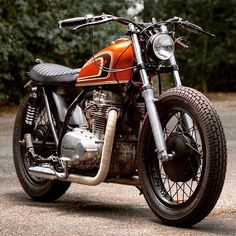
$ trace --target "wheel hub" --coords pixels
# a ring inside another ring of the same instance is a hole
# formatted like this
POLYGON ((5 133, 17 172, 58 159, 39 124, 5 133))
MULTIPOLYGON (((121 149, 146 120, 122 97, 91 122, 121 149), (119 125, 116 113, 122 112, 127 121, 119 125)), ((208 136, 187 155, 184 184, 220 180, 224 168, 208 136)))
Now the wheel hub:
POLYGON ((197 148, 196 142, 194 140, 192 136, 183 134, 178 132, 174 132, 168 137, 166 142, 167 146, 168 153, 174 152, 175 154, 172 160, 165 162, 163 162, 163 167, 165 171, 166 174, 171 181, 176 182, 186 182, 193 178, 197 173, 200 164, 200 160, 198 155, 196 151, 194 151, 194 149, 196 150, 197 148))

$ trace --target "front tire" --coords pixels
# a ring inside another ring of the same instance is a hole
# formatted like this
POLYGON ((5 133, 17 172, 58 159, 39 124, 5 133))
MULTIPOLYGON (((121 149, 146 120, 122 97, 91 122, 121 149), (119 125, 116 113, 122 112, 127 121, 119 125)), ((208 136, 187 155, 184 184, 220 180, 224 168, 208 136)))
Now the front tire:
MULTIPOLYGON (((63 182, 55 180, 52 181, 40 178, 34 177, 29 174, 28 169, 31 165, 31 160, 26 155, 24 135, 26 132, 25 124, 26 114, 29 98, 29 96, 26 96, 20 105, 17 112, 14 126, 13 137, 13 153, 14 163, 16 171, 19 181, 22 186, 24 190, 33 200, 45 202, 50 202, 55 200, 62 196, 66 192, 70 185, 70 182, 63 182)), ((37 111, 36 119, 32 133, 32 139, 34 147, 36 153, 45 158, 52 154, 56 152, 56 146, 54 142, 52 137, 51 130, 49 127, 48 118, 46 112, 46 108, 43 100, 41 97, 37 111)), ((57 130, 59 131, 59 122, 57 113, 54 106, 53 109, 53 119, 57 130)), ((52 99, 49 104, 53 104, 52 99)))
POLYGON ((188 227, 199 222, 208 215, 215 205, 220 195, 223 185, 225 177, 227 159, 226 150, 226 142, 222 126, 219 118, 216 112, 206 97, 197 91, 193 89, 185 87, 178 87, 169 90, 162 94, 156 106, 159 114, 168 153, 175 152, 174 159, 163 163, 159 160, 155 151, 155 146, 150 124, 148 118, 144 121, 143 129, 141 134, 138 155, 138 167, 140 182, 146 201, 154 213, 166 224, 174 226, 188 227), (187 127, 186 118, 191 120, 191 127, 187 127))

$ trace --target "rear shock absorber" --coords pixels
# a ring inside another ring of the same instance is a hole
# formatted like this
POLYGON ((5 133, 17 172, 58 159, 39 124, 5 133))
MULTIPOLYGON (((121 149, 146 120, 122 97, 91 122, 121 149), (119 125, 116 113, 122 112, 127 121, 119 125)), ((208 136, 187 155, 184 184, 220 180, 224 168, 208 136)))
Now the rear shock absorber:
POLYGON ((29 96, 26 113, 25 120, 25 131, 24 138, 27 151, 27 155, 34 158, 36 157, 32 141, 32 134, 34 127, 34 123, 36 119, 37 115, 38 99, 37 87, 33 87, 31 90, 31 94, 29 96))
POLYGON ((31 90, 32 91, 30 95, 29 94, 29 99, 28 101, 26 114, 25 119, 25 125, 26 133, 32 133, 34 126, 34 122, 36 117, 38 102, 38 98, 37 87, 33 87, 31 90))

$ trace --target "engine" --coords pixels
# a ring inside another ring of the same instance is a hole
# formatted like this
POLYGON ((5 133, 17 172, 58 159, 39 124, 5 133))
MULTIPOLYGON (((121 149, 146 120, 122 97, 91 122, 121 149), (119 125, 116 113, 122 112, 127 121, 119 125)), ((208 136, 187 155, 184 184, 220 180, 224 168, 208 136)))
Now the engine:
POLYGON ((72 132, 67 132, 63 138, 61 146, 61 154, 66 157, 68 157, 72 160, 69 164, 70 167, 73 167, 81 169, 88 169, 93 166, 97 163, 100 151, 101 150, 101 146, 95 136, 90 132, 86 130, 78 128, 74 128, 72 132))
MULTIPOLYGON (((132 109, 125 109, 122 95, 123 94, 105 90, 100 90, 98 91, 94 90, 83 103, 84 105, 83 109, 87 122, 87 127, 83 127, 75 128, 64 136, 61 147, 61 153, 62 155, 71 159, 70 167, 75 169, 88 171, 98 167, 99 165, 102 151, 102 147, 105 131, 107 120, 107 114, 111 107, 117 109, 120 115, 118 121, 116 135, 114 143, 111 162, 110 166, 109 177, 124 177, 131 176, 135 173, 136 167, 135 163, 137 142, 140 125, 140 118, 135 118, 135 115, 132 109)), ((140 110, 144 112, 143 104, 140 104, 140 110)))

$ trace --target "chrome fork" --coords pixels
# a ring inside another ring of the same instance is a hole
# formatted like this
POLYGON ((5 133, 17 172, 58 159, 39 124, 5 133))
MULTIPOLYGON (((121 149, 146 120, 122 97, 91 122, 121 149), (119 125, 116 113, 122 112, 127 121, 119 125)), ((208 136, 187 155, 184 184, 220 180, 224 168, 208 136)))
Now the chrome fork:
POLYGON ((142 58, 142 56, 136 30, 133 24, 129 24, 129 29, 131 36, 131 37, 133 44, 134 54, 137 62, 137 66, 143 84, 142 91, 142 95, 144 98, 151 126, 153 133, 154 138, 156 147, 157 148, 158 158, 162 161, 167 161, 173 158, 173 154, 168 154, 166 144, 164 138, 162 129, 158 113, 156 108, 154 94, 152 86, 149 81, 145 68, 142 58))
MULTIPOLYGON (((178 66, 176 62, 175 56, 173 55, 169 60, 170 65, 173 66, 173 76, 174 84, 176 87, 181 86, 182 86, 181 80, 180 78, 178 66)), ((194 126, 193 121, 189 115, 185 113, 184 113, 182 117, 184 126, 188 129, 186 130, 191 130, 193 127, 194 126)), ((192 136, 196 142, 196 136, 194 132, 192 135, 192 136)))

